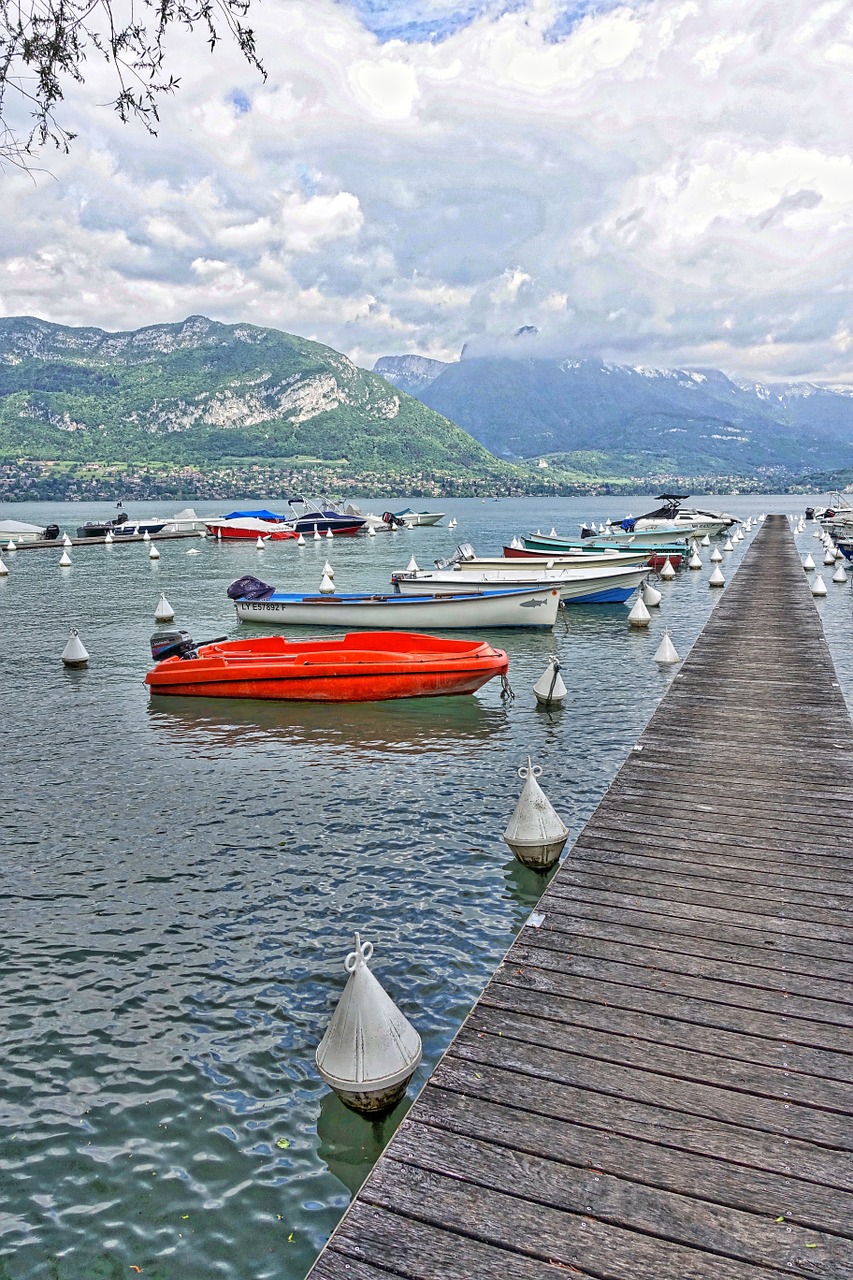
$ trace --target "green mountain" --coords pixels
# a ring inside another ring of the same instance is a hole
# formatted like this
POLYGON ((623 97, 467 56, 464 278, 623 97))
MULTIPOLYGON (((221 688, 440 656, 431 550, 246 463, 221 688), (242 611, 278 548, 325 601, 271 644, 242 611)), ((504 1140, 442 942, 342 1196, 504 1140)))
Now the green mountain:
POLYGON ((226 325, 195 315, 180 324, 150 326, 127 334, 62 326, 27 317, 0 319, 0 458, 89 463, 167 463, 173 466, 219 465, 228 460, 303 460, 345 464, 349 475, 393 471, 409 477, 445 475, 500 475, 510 470, 449 420, 328 347, 279 331, 246 324, 226 325))

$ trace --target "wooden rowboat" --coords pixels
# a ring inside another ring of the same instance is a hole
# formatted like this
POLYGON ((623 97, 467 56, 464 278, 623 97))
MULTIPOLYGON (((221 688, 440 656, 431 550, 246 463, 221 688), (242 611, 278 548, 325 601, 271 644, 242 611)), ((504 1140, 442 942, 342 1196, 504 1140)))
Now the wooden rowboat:
POLYGON ((253 699, 333 702, 357 702, 472 693, 494 677, 504 675, 509 667, 506 653, 482 641, 469 641, 406 633, 368 632, 325 640, 291 641, 279 636, 181 646, 181 651, 157 664, 144 678, 152 694, 253 699))

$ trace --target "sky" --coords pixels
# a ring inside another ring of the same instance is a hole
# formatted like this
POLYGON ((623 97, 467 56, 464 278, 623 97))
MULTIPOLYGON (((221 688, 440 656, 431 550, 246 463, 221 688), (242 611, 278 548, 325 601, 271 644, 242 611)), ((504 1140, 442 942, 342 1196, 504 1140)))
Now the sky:
POLYGON ((32 174, 8 169, 0 175, 0 313, 115 330, 180 320, 191 314, 272 326, 329 344, 369 369, 379 355, 411 353, 453 361, 461 352, 592 357, 647 366, 717 367, 744 379, 853 381, 853 111, 853 8, 842 0, 635 0, 628 4, 580 0, 256 0, 251 22, 269 75, 264 82, 225 41, 211 55, 201 35, 175 34, 168 53, 182 89, 162 104, 159 136, 120 122, 105 104, 115 92, 104 64, 89 61, 85 86, 69 86, 61 120, 78 135, 68 156, 46 149, 32 174), (535 326, 536 335, 512 339, 521 326, 535 326))

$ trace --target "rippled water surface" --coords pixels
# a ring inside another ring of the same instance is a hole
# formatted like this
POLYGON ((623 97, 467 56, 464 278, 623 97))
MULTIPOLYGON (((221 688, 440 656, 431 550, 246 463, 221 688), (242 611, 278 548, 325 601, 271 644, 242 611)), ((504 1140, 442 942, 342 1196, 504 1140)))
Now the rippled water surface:
MULTIPOLYGON (((672 678, 650 660, 665 624, 684 655, 721 594, 707 588, 708 567, 664 585, 664 606, 646 634, 627 628, 625 606, 573 607, 555 635, 494 633, 490 638, 508 650, 515 703, 503 706, 495 681, 474 697, 337 706, 148 699, 144 684, 154 607, 162 589, 197 640, 239 631, 223 589, 250 570, 282 587, 314 589, 328 555, 340 589, 380 588, 414 553, 423 567, 465 538, 485 555, 532 526, 574 532, 578 519, 648 509, 649 499, 451 501, 459 530, 428 529, 306 545, 218 545, 202 541, 161 543, 158 563, 142 544, 72 549, 73 568, 61 571, 55 551, 3 552, 11 573, 0 581, 0 672, 4 731, 0 1106, 0 1265, 1 1280, 112 1280, 141 1272, 151 1280, 300 1280, 406 1107, 379 1125, 352 1116, 318 1082, 312 1056, 345 981, 341 964, 356 927, 375 943, 375 972, 424 1037, 424 1059, 409 1093, 420 1087, 545 885, 514 862, 500 836, 521 786, 515 772, 528 751, 543 765, 543 785, 576 835, 672 678), (570 698, 558 715, 535 710, 531 687, 555 650, 562 660, 570 698), (72 623, 92 654, 89 670, 67 673, 58 660, 72 623)), ((821 609, 844 689, 851 692, 851 587, 830 587, 821 609)), ((59 522, 69 530, 109 506, 6 504, 0 518, 59 522)), ((801 510, 802 499, 727 498, 735 513, 801 510)), ((728 576, 749 542, 726 556, 728 576)), ((818 546, 810 531, 799 539, 804 553, 818 546)), ((131 514, 155 513, 154 504, 136 504, 131 514)))

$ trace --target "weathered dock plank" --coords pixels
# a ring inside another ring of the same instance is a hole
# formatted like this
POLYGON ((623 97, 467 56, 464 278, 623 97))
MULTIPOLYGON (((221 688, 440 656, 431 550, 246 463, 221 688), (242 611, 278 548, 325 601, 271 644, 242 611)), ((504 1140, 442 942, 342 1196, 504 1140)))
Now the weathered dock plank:
POLYGON ((571 1273, 611 1280, 761 1280, 787 1276, 853 1280, 853 804, 853 729, 786 519, 768 518, 657 711, 538 905, 542 926, 522 931, 311 1272, 311 1280, 550 1278, 571 1273))

